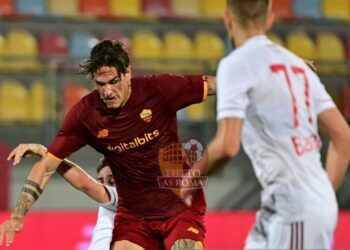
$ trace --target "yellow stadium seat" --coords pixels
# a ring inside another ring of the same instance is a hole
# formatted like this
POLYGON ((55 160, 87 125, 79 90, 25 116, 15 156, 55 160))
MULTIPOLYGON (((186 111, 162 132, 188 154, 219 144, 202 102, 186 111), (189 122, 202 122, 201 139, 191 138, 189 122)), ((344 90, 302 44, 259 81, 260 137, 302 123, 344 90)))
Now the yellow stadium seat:
POLYGON ((162 57, 163 49, 163 44, 161 40, 155 33, 146 31, 138 31, 133 34, 132 39, 132 53, 135 58, 153 59, 157 59, 162 57))
POLYGON ((200 59, 211 60, 217 60, 221 58, 225 53, 225 45, 223 41, 219 36, 212 32, 203 31, 197 33, 194 38, 195 50, 195 52, 196 58, 200 59))
POLYGON ((202 10, 205 17, 214 18, 221 18, 225 10, 227 9, 226 4, 226 0, 202 0, 202 10))
POLYGON ((62 16, 68 16, 73 17, 78 15, 78 4, 79 4, 78 0, 48 0, 47 5, 48 12, 53 15, 62 16))
POLYGON ((172 11, 175 16, 182 17, 200 17, 201 13, 201 1, 203 0, 172 0, 172 11))
POLYGON ((185 34, 181 32, 177 31, 170 31, 165 34, 164 39, 164 53, 165 59, 168 59, 164 65, 164 71, 174 72, 179 73, 191 73, 193 74, 198 72, 203 72, 203 66, 193 61, 194 47, 193 41, 185 34))
POLYGON ((287 48, 296 54, 304 59, 309 59, 314 60, 316 56, 316 48, 315 44, 312 40, 306 33, 302 32, 292 32, 287 35, 286 40, 286 44, 287 48))
POLYGON ((344 45, 340 38, 335 35, 331 33, 319 33, 316 38, 317 60, 319 61, 318 66, 319 71, 323 73, 347 73, 348 69, 344 63, 346 58, 346 55, 344 45))
POLYGON ((285 43, 284 42, 277 34, 273 33, 268 33, 268 38, 275 43, 280 45, 284 47, 285 47, 285 43))
POLYGON ((348 0, 323 0, 322 3, 322 7, 323 15, 328 18, 345 20, 348 21, 350 20, 350 1, 348 0))
POLYGON ((6 58, 4 58, 6 55, 6 40, 0 33, 0 71, 5 71, 6 69, 6 58))
POLYGON ((128 17, 140 17, 142 12, 142 4, 141 0, 127 0, 129 1, 121 0, 110 0, 110 6, 111 14, 115 16, 128 17))
POLYGON ((202 121, 207 119, 207 112, 208 108, 206 102, 201 102, 203 103, 195 104, 190 106, 185 109, 186 118, 191 121, 202 121))
POLYGON ((5 80, 0 83, 0 123, 26 122, 28 115, 28 92, 26 88, 18 81, 14 80, 5 80))
POLYGON ((161 39, 154 33, 149 31, 138 31, 133 34, 132 39, 132 54, 136 61, 135 66, 142 70, 149 71, 160 71, 164 68, 164 64, 158 60, 163 57, 163 43, 161 39))
POLYGON ((30 107, 28 111, 28 120, 33 123, 40 123, 44 122, 45 118, 45 106, 46 108, 45 101, 45 90, 44 83, 39 80, 32 83, 29 92, 29 103, 28 107, 30 107))
POLYGON ((30 33, 24 30, 12 30, 7 34, 6 43, 6 51, 5 55, 9 57, 8 63, 7 64, 8 70, 13 71, 23 71, 21 70, 30 71, 42 71, 42 66, 38 60, 38 44, 36 38, 30 33))
POLYGON ((175 31, 170 31, 165 34, 164 39, 164 54, 166 58, 175 58, 190 59, 192 58, 193 50, 193 43, 191 39, 185 34, 181 32, 175 31))

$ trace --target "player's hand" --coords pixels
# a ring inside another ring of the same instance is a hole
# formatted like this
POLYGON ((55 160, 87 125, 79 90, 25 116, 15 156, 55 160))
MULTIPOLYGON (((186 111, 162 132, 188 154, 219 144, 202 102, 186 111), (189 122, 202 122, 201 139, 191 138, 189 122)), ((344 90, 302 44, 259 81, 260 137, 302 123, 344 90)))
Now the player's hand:
POLYGON ((0 225, 0 245, 1 247, 4 243, 8 248, 11 245, 14 240, 15 233, 19 232, 22 230, 23 226, 23 221, 24 220, 11 218, 7 220, 0 225))
POLYGON ((317 69, 314 63, 314 61, 304 59, 304 61, 315 73, 317 70, 317 69))
POLYGON ((37 155, 41 157, 45 156, 47 151, 46 147, 40 144, 20 144, 14 149, 12 151, 7 158, 8 162, 9 161, 13 160, 13 165, 17 165, 23 159, 21 158, 28 157, 33 155, 37 155))

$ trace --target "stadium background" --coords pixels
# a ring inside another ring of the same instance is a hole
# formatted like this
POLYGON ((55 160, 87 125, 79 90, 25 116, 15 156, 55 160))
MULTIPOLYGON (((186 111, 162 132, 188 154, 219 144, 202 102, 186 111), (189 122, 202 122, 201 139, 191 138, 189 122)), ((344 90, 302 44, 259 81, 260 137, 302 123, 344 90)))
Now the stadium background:
MULTIPOLYGON (((33 159, 24 160, 20 166, 13 168, 4 160, 10 149, 19 143, 38 142, 47 145, 55 135, 64 114, 73 104, 93 87, 91 81, 76 74, 78 62, 88 55, 90 49, 99 39, 110 38, 124 41, 130 50, 134 75, 166 72, 214 75, 218 59, 232 49, 229 42, 220 17, 225 7, 225 0, 0 0, 0 220, 4 218, 15 204, 24 181, 30 169, 33 159)), ((275 41, 290 49, 303 58, 315 60, 320 77, 345 117, 350 120, 350 71, 349 67, 350 49, 350 0, 275 0, 273 8, 278 19, 269 35, 275 41)), ((12 249, 86 249, 96 217, 97 205, 92 201, 68 185, 58 176, 54 176, 51 182, 27 219, 24 232, 18 235, 12 249)), ((246 155, 242 152, 227 167, 210 178, 206 189, 209 213, 207 217, 208 237, 206 244, 208 249, 233 249, 242 247, 244 238, 254 219, 254 211, 259 207, 259 186, 246 155)), ((193 106, 179 112, 180 134, 183 141, 194 138, 206 144, 213 136, 215 131, 215 98, 210 97, 206 103, 193 106)), ((350 249, 350 211, 350 178, 349 173, 337 195, 341 211, 340 220, 334 242, 335 249, 350 249)), ((84 148, 71 157, 94 177, 99 155, 89 148, 84 148)), ((325 138, 322 142, 327 145, 325 138)))

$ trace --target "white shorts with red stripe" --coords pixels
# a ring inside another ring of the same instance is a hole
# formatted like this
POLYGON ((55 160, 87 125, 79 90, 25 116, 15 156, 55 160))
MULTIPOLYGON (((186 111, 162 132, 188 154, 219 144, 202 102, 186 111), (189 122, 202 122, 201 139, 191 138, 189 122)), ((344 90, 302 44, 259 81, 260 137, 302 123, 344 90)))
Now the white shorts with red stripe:
POLYGON ((257 250, 258 249, 284 249, 293 250, 316 249, 332 249, 332 245, 333 233, 335 229, 337 221, 337 213, 307 218, 300 221, 291 222, 287 220, 284 220, 277 215, 279 214, 269 214, 264 211, 259 211, 256 217, 256 221, 247 238, 245 244, 245 249, 257 250))

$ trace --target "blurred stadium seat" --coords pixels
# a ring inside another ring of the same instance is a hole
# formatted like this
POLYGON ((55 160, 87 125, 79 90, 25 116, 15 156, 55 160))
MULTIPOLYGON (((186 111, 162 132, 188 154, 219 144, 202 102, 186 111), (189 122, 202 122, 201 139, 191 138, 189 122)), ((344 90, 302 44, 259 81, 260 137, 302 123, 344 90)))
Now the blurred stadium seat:
POLYGON ((142 13, 142 4, 141 0, 127 0, 129 1, 121 0, 109 0, 111 12, 113 16, 126 17, 131 17, 135 18, 136 17, 140 17, 142 13))
POLYGON ((279 0, 277 1, 272 1, 272 10, 274 14, 275 14, 277 18, 288 18, 292 16, 292 0, 279 0))
POLYGON ((69 53, 72 58, 77 59, 88 56, 92 47, 97 44, 99 40, 91 33, 87 32, 76 32, 72 34, 71 34, 69 42, 69 53))
POLYGON ((286 41, 286 45, 288 49, 292 51, 292 52, 305 59, 315 59, 316 55, 316 48, 315 44, 312 40, 306 33, 302 32, 289 32, 291 33, 287 34, 286 41))
POLYGON ((164 36, 164 54, 166 58, 187 59, 192 59, 193 53, 193 43, 191 39, 184 33, 179 31, 168 31, 164 36))
POLYGON ((348 0, 323 0, 322 5, 322 9, 324 16, 325 17, 333 19, 339 19, 349 21, 350 19, 350 1, 348 0))
POLYGON ((11 79, 3 80, 0 84, 0 122, 2 123, 25 122, 28 117, 28 93, 27 89, 23 86, 21 82, 11 79))
POLYGON ((205 102, 201 102, 203 103, 200 103, 189 106, 185 109, 186 119, 190 121, 203 121, 207 119, 207 109, 208 111, 207 103, 205 102))
POLYGON ((172 12, 175 16, 182 17, 189 17, 196 18, 201 16, 201 0, 172 0, 171 7, 172 5, 172 12))
POLYGON ((16 0, 16 12, 22 14, 41 15, 45 15, 46 13, 46 1, 44 0, 16 0))
POLYGON ((39 40, 39 47, 40 55, 43 56, 62 56, 67 55, 68 51, 68 42, 66 38, 63 34, 55 32, 45 32, 40 35, 39 40))
POLYGON ((160 17, 167 17, 171 16, 171 0, 143 0, 142 5, 142 9, 144 14, 149 16, 160 17))
POLYGON ((217 60, 223 56, 225 52, 225 45, 222 39, 216 34, 212 32, 208 31, 203 31, 196 33, 194 39, 195 50, 195 54, 196 58, 200 59, 211 60, 217 60))
POLYGON ((293 0, 293 8, 294 16, 302 17, 306 17, 319 18, 322 16, 320 2, 322 0, 293 0))
POLYGON ((272 32, 268 33, 268 38, 275 43, 276 43, 284 47, 285 47, 285 43, 284 42, 281 38, 280 36, 275 33, 270 33, 272 32))
POLYGON ((162 41, 155 33, 148 31, 138 31, 134 33, 132 37, 133 55, 136 58, 140 58, 153 59, 162 58, 163 56, 163 45, 162 41))
POLYGON ((224 12, 227 8, 226 7, 226 0, 201 0, 202 8, 203 15, 206 17, 213 18, 221 18, 224 12))
POLYGON ((90 93, 90 90, 87 88, 83 86, 84 85, 78 82, 67 82, 69 83, 65 83, 63 91, 64 100, 64 114, 65 114, 82 98, 86 95, 90 93))
POLYGON ((7 61, 5 57, 7 56, 6 47, 6 40, 4 36, 0 34, 0 71, 6 71, 7 69, 7 65, 6 61, 7 61))
POLYGON ((79 0, 48 0, 47 7, 48 13, 52 14, 50 15, 62 16, 66 16, 73 17, 78 16, 78 10, 79 0))
POLYGON ((343 43, 340 38, 336 35, 331 33, 327 33, 321 32, 323 33, 318 33, 316 37, 317 55, 317 59, 321 61, 326 61, 341 62, 345 61, 345 49, 343 43))
POLYGON ((6 54, 9 58, 7 64, 8 70, 15 71, 20 71, 24 70, 27 71, 42 71, 42 66, 38 60, 39 51, 38 46, 37 40, 32 34, 27 31, 23 30, 16 29, 11 31, 7 34, 6 41, 6 54))
POLYGON ((107 16, 110 14, 109 11, 109 4, 108 0, 80 0, 79 5, 79 10, 81 14, 89 16, 107 16))
POLYGON ((39 80, 32 83, 29 90, 28 102, 27 106, 31 108, 28 109, 28 121, 32 123, 39 124, 43 122, 44 122, 45 116, 45 106, 46 108, 45 101, 45 90, 44 83, 40 80, 39 80))
POLYGON ((6 15, 10 15, 14 14, 14 0, 1 0, 0 3, 0 16, 6 15))
POLYGON ((316 39, 317 56, 317 60, 318 60, 327 64, 318 64, 318 70, 322 73, 348 73, 348 67, 344 64, 346 57, 345 49, 343 43, 340 38, 335 35, 336 34, 322 32, 317 34, 316 39))

